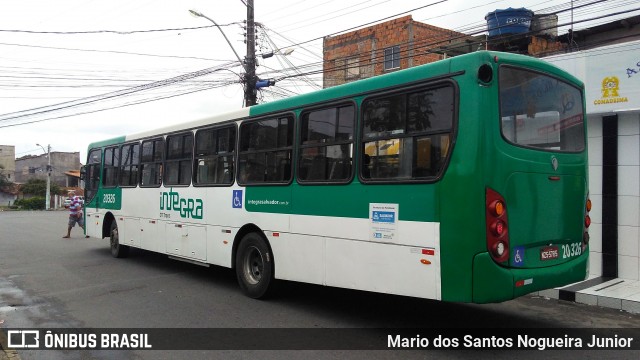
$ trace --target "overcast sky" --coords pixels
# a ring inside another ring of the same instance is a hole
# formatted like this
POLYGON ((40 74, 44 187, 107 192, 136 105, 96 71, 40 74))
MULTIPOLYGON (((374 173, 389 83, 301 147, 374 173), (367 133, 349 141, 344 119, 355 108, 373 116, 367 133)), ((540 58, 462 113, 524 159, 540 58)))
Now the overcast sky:
MULTIPOLYGON (((238 78, 242 71, 233 52, 218 29, 208 20, 191 16, 187 10, 196 9, 219 24, 241 58, 246 55, 242 24, 246 16, 246 7, 241 0, 0 0, 0 145, 16 145, 16 156, 43 153, 36 144, 51 145, 52 151, 79 151, 84 164, 88 143, 241 108, 244 95, 238 78), (169 85, 150 88, 144 85, 176 77, 169 85), (206 75, 185 79, 185 75, 206 69, 206 75)), ((320 69, 322 57, 322 40, 308 41, 392 16, 412 15, 414 20, 467 33, 476 32, 486 25, 484 17, 488 12, 509 7, 525 7, 536 12, 549 12, 568 8, 573 1, 543 0, 451 0, 445 1, 383 0, 255 0, 255 21, 265 26, 267 37, 260 31, 257 53, 266 53, 275 48, 295 50, 290 55, 259 59, 258 75, 263 78, 293 75, 295 71, 304 73, 320 69)), ((261 102, 312 90, 309 82, 321 85, 321 74, 281 81, 261 95, 261 102)), ((574 10, 573 19, 579 21, 639 7, 636 0, 609 0, 574 10)), ((575 30, 640 13, 635 11, 574 25, 575 30)), ((559 13, 559 24, 571 22, 571 12, 559 13)), ((576 6, 591 3, 597 0, 574 0, 576 6)))

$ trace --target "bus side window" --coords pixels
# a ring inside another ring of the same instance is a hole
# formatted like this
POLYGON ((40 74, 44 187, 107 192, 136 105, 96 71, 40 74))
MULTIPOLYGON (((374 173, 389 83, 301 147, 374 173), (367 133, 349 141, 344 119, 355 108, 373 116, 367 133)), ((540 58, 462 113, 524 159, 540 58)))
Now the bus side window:
POLYGON ((127 144, 122 146, 121 149, 120 163, 118 184, 123 187, 133 187, 137 186, 138 180, 139 160, 140 162, 139 152, 140 146, 139 142, 134 144, 127 144))
POLYGON ((298 163, 298 181, 302 183, 307 182, 335 182, 346 183, 351 179, 352 171, 352 160, 355 117, 355 107, 351 104, 304 112, 300 121, 301 130, 299 158, 298 163))
POLYGON ((100 149, 92 149, 89 153, 86 167, 85 186, 85 194, 86 202, 89 203, 97 192, 99 186, 102 158, 102 153, 100 149))
POLYGON ((105 188, 111 188, 117 186, 118 175, 119 159, 120 152, 118 147, 111 147, 104 150, 104 163, 102 183, 105 188))
POLYGON ((403 181, 435 179, 442 171, 448 157, 455 110, 453 85, 445 84, 425 89, 365 100, 363 104, 363 141, 362 145, 363 161, 361 168, 361 178, 366 181, 388 181, 392 180, 403 181))
POLYGON ((140 164, 140 187, 159 187, 162 182, 162 163, 164 148, 164 139, 155 139, 151 140, 143 141, 142 146, 140 164))
POLYGON ((235 126, 226 126, 222 128, 206 129, 199 130, 196 134, 194 170, 194 185, 231 185, 233 182, 233 176, 235 160, 235 148, 236 130, 235 126))
POLYGON ((238 183, 243 185, 248 184, 288 184, 292 178, 291 164, 293 148, 293 119, 290 115, 281 117, 245 122, 240 125, 240 136, 238 160, 238 183))
POLYGON ((191 182, 193 143, 193 132, 167 136, 166 143, 166 155, 164 165, 164 182, 168 185, 189 185, 191 182))

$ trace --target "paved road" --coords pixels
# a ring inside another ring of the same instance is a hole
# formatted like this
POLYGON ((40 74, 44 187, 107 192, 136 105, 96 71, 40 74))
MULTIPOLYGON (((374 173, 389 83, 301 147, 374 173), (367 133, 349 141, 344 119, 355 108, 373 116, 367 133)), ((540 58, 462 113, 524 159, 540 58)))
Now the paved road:
MULTIPOLYGON (((115 259, 111 257, 106 239, 84 238, 78 229, 72 230, 72 239, 62 239, 66 225, 66 213, 62 211, 48 212, 0 212, 0 328, 220 328, 383 329, 372 332, 371 341, 376 341, 385 328, 473 328, 477 327, 538 328, 640 328, 640 316, 614 310, 536 297, 526 297, 499 304, 482 305, 454 304, 285 282, 280 283, 278 295, 269 301, 253 300, 241 295, 232 270, 217 267, 207 268, 171 260, 164 256, 134 250, 128 259, 115 259)), ((23 359, 120 359, 125 358, 140 359, 211 358, 240 359, 251 357, 271 359, 313 359, 320 358, 393 359, 536 358, 566 359, 570 358, 599 359, 604 357, 638 359, 640 351, 518 351, 446 351, 428 350, 414 351, 231 351, 137 351, 93 350, 47 351, 19 351, 18 356, 23 359)), ((8 355, 0 349, 0 359, 8 355)), ((363 329, 362 336, 370 336, 363 329)))

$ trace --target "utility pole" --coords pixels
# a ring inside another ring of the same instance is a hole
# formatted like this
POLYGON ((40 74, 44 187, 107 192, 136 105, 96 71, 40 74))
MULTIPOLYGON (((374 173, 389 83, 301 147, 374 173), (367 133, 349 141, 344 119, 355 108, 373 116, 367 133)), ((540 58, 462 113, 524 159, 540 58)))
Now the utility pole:
POLYGON ((256 77, 256 67, 255 44, 255 32, 254 9, 254 0, 246 0, 247 13, 246 34, 247 53, 245 59, 245 106, 248 107, 256 104, 257 100, 256 77))
POLYGON ((222 30, 214 20, 195 10, 188 10, 193 16, 205 18, 214 24, 218 28, 233 51, 245 71, 242 77, 242 82, 244 86, 244 98, 245 106, 248 107, 257 104, 257 90, 266 87, 275 85, 276 79, 259 79, 256 75, 256 59, 255 48, 256 38, 255 40, 256 28, 254 18, 254 0, 241 0, 247 6, 246 35, 247 53, 243 62, 222 30))
MULTIPOLYGON (((45 204, 45 210, 49 210, 50 208, 50 195, 51 173, 51 148, 50 144, 48 144, 46 153, 47 153, 48 160, 47 171, 46 192, 45 199, 46 197, 45 204)), ((41 144, 36 144, 36 145, 41 147, 44 152, 44 146, 43 148, 41 144)))
POLYGON ((46 198, 46 202, 45 209, 48 210, 50 209, 50 202, 51 198, 50 194, 51 182, 51 170, 52 172, 51 163, 51 147, 49 143, 47 147, 48 160, 47 171, 46 198))

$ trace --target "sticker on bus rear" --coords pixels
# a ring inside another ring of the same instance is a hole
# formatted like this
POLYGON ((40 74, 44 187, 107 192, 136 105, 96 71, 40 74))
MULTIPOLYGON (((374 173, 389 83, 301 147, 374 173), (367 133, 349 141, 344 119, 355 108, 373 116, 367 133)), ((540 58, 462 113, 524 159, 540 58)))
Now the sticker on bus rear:
POLYGON ((513 257, 512 262, 513 266, 523 266, 524 264, 524 259, 525 247, 523 246, 518 246, 513 248, 513 257))

